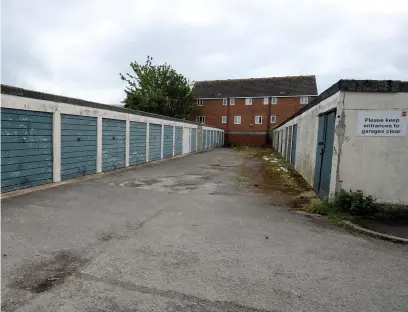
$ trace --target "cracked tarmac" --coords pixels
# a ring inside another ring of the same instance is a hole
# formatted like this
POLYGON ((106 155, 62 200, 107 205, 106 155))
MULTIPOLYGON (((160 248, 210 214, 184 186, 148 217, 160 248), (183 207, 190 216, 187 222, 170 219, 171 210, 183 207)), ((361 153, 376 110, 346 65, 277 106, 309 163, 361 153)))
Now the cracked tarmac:
POLYGON ((245 160, 232 149, 219 149, 166 161, 22 195, 2 201, 2 311, 120 311, 314 311, 404 311, 408 305, 408 247, 353 234, 312 221, 306 216, 296 214, 282 203, 236 182, 237 172, 245 160))

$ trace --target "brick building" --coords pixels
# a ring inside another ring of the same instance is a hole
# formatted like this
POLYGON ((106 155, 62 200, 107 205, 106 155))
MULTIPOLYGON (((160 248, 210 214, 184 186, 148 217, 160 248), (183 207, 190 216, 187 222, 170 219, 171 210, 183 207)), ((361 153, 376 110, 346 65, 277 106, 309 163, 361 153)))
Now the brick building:
POLYGON ((196 88, 195 92, 196 102, 190 116, 191 120, 195 120, 200 123, 220 127, 225 130, 225 140, 227 144, 237 145, 241 144, 259 146, 267 144, 269 130, 285 120, 317 96, 316 76, 291 76, 289 77, 278 77, 224 80, 202 81, 196 82, 196 88))

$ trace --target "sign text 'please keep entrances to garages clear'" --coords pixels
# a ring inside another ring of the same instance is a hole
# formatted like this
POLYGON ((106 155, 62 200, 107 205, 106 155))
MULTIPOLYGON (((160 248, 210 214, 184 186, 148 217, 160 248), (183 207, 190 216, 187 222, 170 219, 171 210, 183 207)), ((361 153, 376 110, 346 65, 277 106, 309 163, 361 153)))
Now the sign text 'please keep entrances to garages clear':
POLYGON ((358 110, 357 133, 358 136, 405 136, 407 133, 407 112, 400 110, 358 110))

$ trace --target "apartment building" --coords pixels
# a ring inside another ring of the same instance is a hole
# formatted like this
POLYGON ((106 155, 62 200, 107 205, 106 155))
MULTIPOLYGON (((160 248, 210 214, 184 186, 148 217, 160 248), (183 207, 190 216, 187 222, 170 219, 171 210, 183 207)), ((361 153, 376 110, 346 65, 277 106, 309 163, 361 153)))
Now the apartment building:
POLYGON ((190 115, 191 120, 195 120, 199 123, 223 128, 225 132, 225 142, 234 145, 246 144, 244 145, 262 146, 267 144, 269 130, 288 118, 317 96, 316 78, 313 74, 309 76, 298 76, 240 79, 204 81, 196 82, 195 96, 196 100, 195 105, 190 115))

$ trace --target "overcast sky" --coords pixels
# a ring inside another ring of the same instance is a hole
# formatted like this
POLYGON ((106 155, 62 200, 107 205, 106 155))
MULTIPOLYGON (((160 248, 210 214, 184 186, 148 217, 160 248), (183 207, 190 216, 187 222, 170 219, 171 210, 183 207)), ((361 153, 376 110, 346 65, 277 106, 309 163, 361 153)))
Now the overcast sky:
POLYGON ((131 61, 144 62, 147 55, 151 55, 156 63, 168 63, 191 80, 203 80, 316 74, 320 93, 341 78, 368 79, 399 79, 408 80, 408 1, 344 0, 338 1, 320 0, 298 1, 219 0, 143 0, 74 0, 66 1, 44 0, 1 0, 1 83, 110 104, 119 104, 124 96, 124 85, 119 76, 119 72, 127 72, 131 61))

